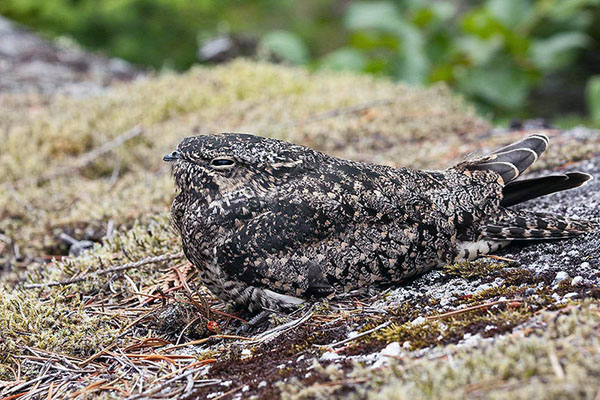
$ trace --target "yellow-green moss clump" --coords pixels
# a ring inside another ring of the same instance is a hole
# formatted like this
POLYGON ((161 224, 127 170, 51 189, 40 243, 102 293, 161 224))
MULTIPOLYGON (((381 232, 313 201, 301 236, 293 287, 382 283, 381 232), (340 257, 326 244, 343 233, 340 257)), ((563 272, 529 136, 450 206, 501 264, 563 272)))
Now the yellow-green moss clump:
POLYGON ((32 263, 27 270, 26 283, 65 281, 73 277, 86 276, 86 280, 70 285, 32 289, 11 288, 4 284, 0 288, 0 366, 0 379, 8 374, 7 365, 14 365, 15 357, 24 353, 29 348, 40 349, 76 357, 86 357, 113 343, 131 319, 120 312, 99 312, 97 305, 92 309, 87 306, 107 298, 111 299, 106 305, 113 305, 131 297, 132 287, 146 288, 159 283, 158 278, 165 275, 163 266, 181 266, 176 258, 167 263, 159 263, 143 268, 135 268, 124 271, 127 279, 114 279, 119 275, 115 273, 97 276, 95 272, 118 265, 170 252, 178 253, 179 247, 170 229, 168 217, 149 218, 144 224, 136 223, 124 232, 119 232, 92 251, 80 257, 68 258, 48 264, 32 263))
POLYGON ((9 379, 7 365, 15 365, 16 361, 14 357, 22 355, 26 348, 40 349, 85 358, 99 349, 105 347, 114 341, 119 332, 117 327, 108 316, 92 315, 84 310, 78 298, 54 295, 41 299, 35 291, 16 291, 10 292, 3 290, 0 294, 0 331, 2 339, 0 343, 0 378, 9 379))

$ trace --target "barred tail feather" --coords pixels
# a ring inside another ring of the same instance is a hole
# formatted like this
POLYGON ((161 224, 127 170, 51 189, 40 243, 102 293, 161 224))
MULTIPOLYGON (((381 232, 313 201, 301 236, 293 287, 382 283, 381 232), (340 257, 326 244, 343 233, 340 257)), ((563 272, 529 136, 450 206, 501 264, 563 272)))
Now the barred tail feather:
POLYGON ((594 224, 590 222, 575 220, 564 217, 547 214, 504 209, 502 214, 483 224, 482 231, 482 237, 495 240, 537 240, 560 239, 571 238, 594 229, 594 224))
POLYGON ((517 142, 497 150, 489 155, 478 160, 472 161, 467 169, 476 170, 489 170, 498 173, 502 178, 505 185, 514 180, 541 156, 548 146, 549 140, 547 136, 540 134, 533 134, 517 142))
POLYGON ((523 172, 541 156, 548 146, 549 140, 547 136, 538 133, 529 136, 521 140, 497 150, 487 156, 460 164, 459 167, 469 170, 480 170, 496 172, 500 177, 503 184, 503 197, 500 206, 507 207, 532 199, 560 191, 579 187, 592 178, 589 174, 578 172, 556 175, 552 175, 539 178, 516 180, 523 172))

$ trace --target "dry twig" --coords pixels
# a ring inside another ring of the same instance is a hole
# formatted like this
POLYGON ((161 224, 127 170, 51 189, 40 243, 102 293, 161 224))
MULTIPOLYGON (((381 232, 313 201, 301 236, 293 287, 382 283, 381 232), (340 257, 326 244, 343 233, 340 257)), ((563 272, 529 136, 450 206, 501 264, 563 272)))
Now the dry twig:
POLYGON ((523 303, 520 300, 510 299, 507 300, 499 300, 488 303, 477 305, 456 310, 437 315, 426 317, 427 320, 432 320, 441 319, 457 315, 476 310, 490 307, 496 305, 507 303, 513 303, 520 305, 523 303))
POLYGON ((28 284, 24 285, 24 289, 44 288, 42 287, 63 286, 84 281, 91 278, 93 276, 98 276, 122 271, 133 268, 137 268, 145 265, 163 262, 181 258, 185 255, 181 252, 173 254, 168 253, 158 256, 148 257, 138 261, 120 265, 110 268, 97 271, 92 274, 76 278, 74 278, 62 281, 33 284, 28 284))
POLYGON ((393 322, 391 321, 387 321, 373 328, 353 337, 340 341, 331 344, 323 345, 314 345, 312 346, 323 348, 332 348, 349 342, 368 335, 375 332, 388 326, 393 322))
POLYGON ((119 147, 128 141, 144 133, 141 125, 137 125, 118 136, 112 140, 80 156, 72 165, 60 167, 54 170, 40 176, 32 181, 36 184, 43 181, 50 180, 60 176, 69 175, 82 169, 104 154, 108 153, 119 147))

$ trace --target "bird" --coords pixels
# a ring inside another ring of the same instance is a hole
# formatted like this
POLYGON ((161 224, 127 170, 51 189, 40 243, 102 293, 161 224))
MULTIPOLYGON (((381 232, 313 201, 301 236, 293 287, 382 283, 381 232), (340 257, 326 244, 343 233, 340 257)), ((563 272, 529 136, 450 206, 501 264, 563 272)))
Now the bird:
POLYGON ((420 170, 403 167, 397 168, 337 158, 301 145, 244 133, 223 133, 185 137, 174 150, 162 159, 170 164, 177 191, 171 207, 171 223, 181 237, 184 255, 197 268, 200 281, 220 300, 253 312, 284 310, 307 301, 360 289, 400 285, 409 278, 435 268, 493 253, 512 242, 571 238, 595 229, 595 222, 510 208, 515 205, 548 194, 581 186, 592 178, 589 174, 574 172, 524 179, 517 179, 547 148, 550 138, 540 133, 535 133, 482 157, 465 160, 445 170, 420 170))

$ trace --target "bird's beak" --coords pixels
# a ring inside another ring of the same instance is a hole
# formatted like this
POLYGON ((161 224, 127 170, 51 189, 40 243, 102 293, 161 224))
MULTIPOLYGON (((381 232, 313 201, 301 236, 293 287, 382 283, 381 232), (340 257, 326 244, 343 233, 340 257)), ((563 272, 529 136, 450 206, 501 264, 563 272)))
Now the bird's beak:
POLYGON ((168 154, 163 157, 163 161, 167 162, 171 162, 176 160, 180 158, 180 154, 181 155, 179 151, 176 150, 168 154))

